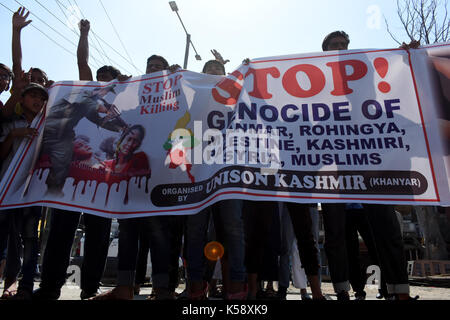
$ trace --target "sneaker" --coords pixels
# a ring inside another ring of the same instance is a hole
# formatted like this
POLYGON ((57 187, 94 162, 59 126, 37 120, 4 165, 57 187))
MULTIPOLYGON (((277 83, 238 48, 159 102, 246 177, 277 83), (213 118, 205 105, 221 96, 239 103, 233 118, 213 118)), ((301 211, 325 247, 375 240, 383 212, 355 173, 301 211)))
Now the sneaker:
POLYGON ((337 295, 337 300, 340 301, 348 301, 350 300, 350 296, 349 296, 348 292, 343 290, 338 293, 337 293, 336 297, 337 295))

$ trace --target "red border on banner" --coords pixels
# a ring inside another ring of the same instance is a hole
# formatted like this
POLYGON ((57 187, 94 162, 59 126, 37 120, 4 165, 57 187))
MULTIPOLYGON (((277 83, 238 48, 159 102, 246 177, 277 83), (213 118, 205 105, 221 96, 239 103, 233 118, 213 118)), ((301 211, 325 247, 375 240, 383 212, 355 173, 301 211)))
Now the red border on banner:
MULTIPOLYGON (((409 64, 420 115, 429 161, 434 186, 437 199, 412 199, 390 198, 355 198, 317 197, 286 195, 263 194, 240 191, 225 191, 216 194, 203 203, 194 206, 175 209, 171 209, 147 211, 124 212, 120 212, 105 210, 89 207, 82 206, 49 200, 42 200, 33 202, 5 205, 1 204, 5 197, 12 182, 32 143, 31 141, 26 150, 13 175, 0 202, 0 208, 14 207, 19 205, 24 206, 43 204, 55 204, 73 208, 92 211, 101 213, 121 215, 177 212, 190 210, 200 208, 207 204, 219 196, 229 194, 237 194, 264 197, 299 199, 330 200, 337 200, 344 201, 348 200, 357 201, 383 201, 406 202, 438 202, 440 201, 434 169, 427 135, 424 123, 422 110, 417 88, 414 71, 412 67, 410 54, 407 50, 398 48, 386 49, 363 51, 353 52, 341 54, 325 55, 321 55, 306 57, 266 60, 250 62, 253 63, 260 63, 308 59, 349 55, 381 52, 402 51, 407 51, 409 60, 409 64)), ((116 82, 117 83, 131 83, 166 77, 181 72, 185 72, 188 70, 181 70, 170 74, 130 81, 116 82)), ((60 84, 54 84, 51 88, 59 86, 88 87, 103 87, 108 85, 82 85, 60 84)), ((39 128, 42 123, 42 119, 39 126, 39 128)), ((438 45, 437 47, 446 45, 438 45)))

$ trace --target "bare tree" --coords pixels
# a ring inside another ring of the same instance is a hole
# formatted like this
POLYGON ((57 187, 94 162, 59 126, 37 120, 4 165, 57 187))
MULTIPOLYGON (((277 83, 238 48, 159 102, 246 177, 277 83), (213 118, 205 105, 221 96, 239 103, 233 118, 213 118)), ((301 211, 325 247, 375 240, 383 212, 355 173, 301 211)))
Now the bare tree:
MULTIPOLYGON (((448 0, 443 1, 437 0, 397 0, 397 14, 404 30, 411 41, 416 40, 423 44, 430 44, 438 42, 445 42, 450 40, 450 21, 448 17, 448 0)), ((401 43, 390 29, 386 17, 385 19, 388 34, 389 33, 393 40, 400 44, 401 43)))

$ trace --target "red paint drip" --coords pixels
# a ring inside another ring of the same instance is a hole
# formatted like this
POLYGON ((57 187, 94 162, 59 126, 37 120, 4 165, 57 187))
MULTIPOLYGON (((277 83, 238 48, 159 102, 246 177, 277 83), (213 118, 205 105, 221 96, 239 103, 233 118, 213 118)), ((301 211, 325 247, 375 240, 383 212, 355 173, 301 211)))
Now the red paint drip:
POLYGON ((87 182, 85 182, 82 190, 81 193, 83 196, 85 194, 87 182))
MULTIPOLYGON (((389 66, 387 59, 380 57, 379 57, 374 60, 374 66, 377 72, 381 78, 385 78, 388 72, 389 66)), ((391 87, 389 83, 385 81, 381 81, 378 85, 378 89, 383 93, 388 93, 391 89, 391 87)))
MULTIPOLYGON (((91 187, 94 180, 96 184, 94 192, 90 203, 94 203, 100 183, 106 183, 108 187, 104 205, 108 205, 110 193, 113 184, 116 184, 116 192, 119 192, 120 188, 120 181, 126 181, 126 190, 123 201, 126 205, 129 201, 129 187, 130 181, 133 177, 137 177, 135 184, 138 184, 140 189, 142 178, 147 177, 146 193, 148 193, 148 182, 150 175, 150 170, 148 169, 140 170, 133 173, 115 173, 107 172, 102 168, 95 168, 78 161, 73 161, 70 166, 68 177, 72 177, 74 180, 73 184, 74 190, 72 196, 72 200, 75 200, 79 183, 84 182, 81 194, 85 195, 87 183, 91 187)), ((46 155, 42 155, 33 171, 33 175, 38 170, 39 179, 42 180, 44 170, 51 168, 50 158, 46 155)))

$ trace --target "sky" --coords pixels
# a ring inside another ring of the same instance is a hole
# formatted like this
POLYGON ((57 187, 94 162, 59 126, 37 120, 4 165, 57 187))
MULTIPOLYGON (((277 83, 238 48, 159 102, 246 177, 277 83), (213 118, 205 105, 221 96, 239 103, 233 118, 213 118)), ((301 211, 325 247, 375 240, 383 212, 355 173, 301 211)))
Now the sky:
MULTIPOLYGON (((386 30, 385 18, 392 32, 402 41, 407 41, 396 12, 396 1, 392 0, 338 0, 279 0, 275 1, 261 0, 177 0, 178 13, 191 37, 192 42, 202 61, 197 61, 192 45, 189 51, 188 70, 200 72, 205 62, 214 58, 210 51, 216 48, 228 62, 225 71, 230 72, 237 68, 245 58, 256 58, 321 51, 321 43, 327 34, 336 30, 345 30, 350 36, 350 49, 399 47, 386 30)), ((114 65, 124 74, 136 76, 144 73, 147 58, 153 54, 162 55, 172 64, 183 66, 186 44, 186 34, 176 13, 171 10, 167 0, 0 0, 0 37, 2 44, 0 52, 0 62, 11 66, 11 23, 12 13, 6 7, 15 11, 22 5, 29 9, 32 23, 22 31, 23 68, 39 67, 46 71, 50 79, 57 81, 78 79, 76 56, 76 46, 78 42, 77 23, 81 17, 91 21, 90 49, 91 55, 89 62, 94 73, 102 65, 114 65)))

